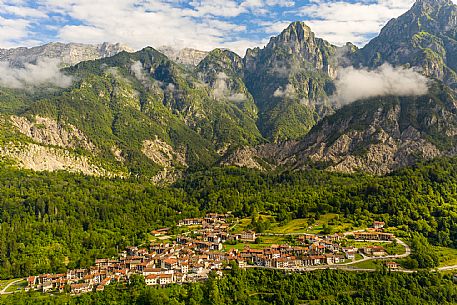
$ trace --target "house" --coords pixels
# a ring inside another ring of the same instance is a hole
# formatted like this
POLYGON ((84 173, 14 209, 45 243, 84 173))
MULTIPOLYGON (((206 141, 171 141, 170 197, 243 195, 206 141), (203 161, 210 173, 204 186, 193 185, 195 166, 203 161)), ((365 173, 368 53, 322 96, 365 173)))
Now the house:
POLYGON ((198 225, 202 225, 203 221, 203 219, 201 218, 186 218, 188 219, 184 219, 180 221, 179 220, 178 226, 189 226, 198 225))
POLYGON ((189 264, 186 262, 184 262, 180 264, 180 269, 182 270, 180 270, 182 274, 187 274, 189 271, 189 264))
POLYGON ((393 234, 381 232, 374 232, 371 231, 367 232, 356 232, 355 231, 354 236, 356 240, 376 240, 391 241, 395 239, 395 237, 393 234))
POLYGON ((50 281, 46 281, 48 282, 44 282, 42 285, 42 292, 45 293, 53 289, 53 283, 50 281))
POLYGON ((356 252, 354 250, 350 250, 345 252, 346 259, 350 260, 354 260, 355 258, 356 252))
POLYGON ((173 275, 171 274, 160 274, 158 275, 159 279, 159 283, 160 285, 164 285, 171 284, 173 281, 173 275))
POLYGON ((75 294, 79 294, 88 292, 90 291, 92 286, 86 283, 81 283, 83 284, 72 284, 70 285, 71 293, 75 294))
POLYGON ((145 277, 145 284, 149 286, 156 285, 158 284, 159 275, 157 274, 151 274, 145 277))
POLYGON ((386 254, 385 249, 381 246, 369 246, 362 249, 362 250, 365 255, 370 255, 378 257, 387 255, 386 254))
POLYGON ((239 268, 246 268, 247 265, 245 260, 243 259, 238 259, 237 261, 239 268))
POLYGON ((29 276, 27 280, 28 282, 28 287, 35 287, 38 283, 38 277, 34 276, 30 276, 30 278, 29 276))
POLYGON ((253 231, 245 231, 240 234, 240 238, 242 241, 255 242, 256 238, 256 233, 253 231))
POLYGON ((273 260, 273 265, 274 267, 279 269, 284 268, 288 268, 289 264, 288 260, 285 258, 280 258, 273 260))
POLYGON ((168 234, 170 230, 170 228, 162 228, 160 229, 151 231, 151 234, 156 237, 163 236, 168 234))
POLYGON ((395 262, 391 261, 387 262, 385 264, 388 269, 393 270, 397 270, 399 268, 399 264, 395 262))
POLYGON ((168 269, 168 270, 176 268, 178 265, 178 263, 177 259, 174 259, 170 258, 162 261, 162 266, 164 269, 168 269))
POLYGON ((385 222, 375 221, 373 223, 373 228, 376 229, 380 229, 384 228, 385 224, 385 222))

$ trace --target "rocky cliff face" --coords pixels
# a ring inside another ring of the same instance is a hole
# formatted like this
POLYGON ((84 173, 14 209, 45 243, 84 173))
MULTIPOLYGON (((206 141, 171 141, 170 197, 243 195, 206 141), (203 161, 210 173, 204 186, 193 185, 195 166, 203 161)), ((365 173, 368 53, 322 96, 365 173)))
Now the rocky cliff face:
POLYGON ((16 164, 18 167, 38 171, 57 171, 61 170, 89 175, 113 177, 118 176, 125 176, 126 172, 108 170, 99 162, 95 161, 96 157, 99 152, 87 136, 71 124, 67 124, 44 117, 35 117, 31 119, 24 117, 14 116, 6 117, 2 116, 0 124, 0 159, 16 164), (87 152, 87 154, 81 153, 81 151, 87 152))
POLYGON ((58 122, 52 119, 38 116, 31 120, 25 117, 11 116, 10 120, 12 124, 19 132, 28 137, 35 142, 47 145, 56 146, 63 148, 67 148, 74 149, 79 148, 94 152, 96 149, 94 144, 79 130, 74 126, 70 124, 66 124, 63 122, 58 122))
POLYGON ((273 37, 264 49, 258 49, 248 50, 245 59, 245 83, 252 94, 260 111, 258 127, 264 136, 274 141, 298 138, 306 134, 313 125, 321 118, 332 111, 332 106, 329 102, 328 95, 332 93, 332 80, 335 76, 337 65, 335 54, 337 48, 324 40, 317 38, 308 26, 301 22, 293 23, 277 37, 273 37))
POLYGON ((71 66, 83 61, 94 60, 113 56, 123 51, 132 52, 134 50, 127 46, 118 43, 116 44, 105 43, 98 45, 92 45, 72 43, 67 44, 57 43, 51 43, 46 45, 30 48, 0 49, 0 62, 8 62, 11 66, 20 67, 27 63, 35 63, 41 59, 51 59, 61 63, 62 67, 71 66))
POLYGON ((178 63, 190 66, 197 66, 208 54, 209 52, 192 49, 191 48, 177 49, 167 46, 163 46, 157 49, 157 50, 167 56, 171 60, 178 63))
POLYGON ((385 174, 418 161, 456 154, 457 134, 457 96, 455 92, 441 85, 436 85, 429 95, 421 97, 386 97, 357 102, 342 108, 333 115, 326 117, 317 125, 301 141, 281 143, 275 146, 269 145, 243 149, 227 159, 226 163, 241 166, 265 169, 269 166, 261 166, 262 162, 271 166, 279 166, 291 169, 297 169, 313 166, 329 170, 350 173, 362 171, 378 175, 385 174), (243 164, 238 156, 244 156, 240 159, 248 161, 243 164))

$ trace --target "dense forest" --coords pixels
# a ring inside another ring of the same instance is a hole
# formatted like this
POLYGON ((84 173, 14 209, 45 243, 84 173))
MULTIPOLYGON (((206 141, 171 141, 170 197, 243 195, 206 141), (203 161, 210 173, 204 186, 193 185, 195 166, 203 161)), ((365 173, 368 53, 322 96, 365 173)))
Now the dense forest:
MULTIPOLYGON (((221 212, 230 210, 239 216, 250 216, 254 213, 260 212, 272 214, 280 223, 296 218, 315 218, 326 212, 338 213, 356 223, 364 222, 368 223, 374 219, 386 221, 389 226, 395 226, 408 237, 414 232, 427 238, 431 244, 456 247, 457 233, 457 159, 443 159, 425 163, 384 177, 376 177, 359 174, 353 175, 344 175, 315 170, 281 173, 267 173, 235 168, 219 168, 190 174, 170 187, 157 187, 148 181, 135 179, 113 180, 63 173, 37 173, 29 171, 19 171, 4 164, 0 169, 0 278, 9 278, 49 272, 59 272, 69 268, 86 267, 99 257, 110 257, 128 245, 136 245, 146 242, 150 230, 160 227, 173 225, 177 219, 200 215, 207 211, 221 212)), ((436 261, 433 257, 424 260, 436 261)))
POLYGON ((169 286, 165 288, 147 287, 142 277, 134 277, 129 285, 114 284, 107 287, 104 292, 86 294, 76 297, 65 295, 59 295, 55 296, 36 293, 21 294, 0 298, 0 304, 13 304, 17 305, 28 304, 40 305, 49 304, 70 304, 74 305, 93 304, 101 305, 105 304, 172 305, 184 304, 189 305, 266 304, 288 305, 301 304, 344 305, 381 304, 385 305, 422 304, 455 304, 457 300, 457 286, 452 283, 451 277, 427 272, 414 274, 390 273, 383 271, 368 273, 353 273, 328 270, 304 273, 286 273, 278 271, 252 269, 242 270, 233 265, 233 269, 228 272, 224 277, 218 278, 213 274, 207 282, 191 284, 169 286))

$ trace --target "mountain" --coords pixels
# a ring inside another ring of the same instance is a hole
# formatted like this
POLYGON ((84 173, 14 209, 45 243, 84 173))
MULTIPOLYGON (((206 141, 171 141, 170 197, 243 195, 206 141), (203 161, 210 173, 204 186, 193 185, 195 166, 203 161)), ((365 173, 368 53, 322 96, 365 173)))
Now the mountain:
POLYGON ((174 62, 186 65, 192 66, 196 66, 207 56, 209 52, 197 50, 192 48, 176 49, 172 47, 167 46, 163 46, 156 49, 165 55, 174 62))
POLYGON ((240 146, 253 145, 265 142, 256 126, 257 111, 253 99, 242 82, 242 59, 234 53, 223 50, 215 50, 197 67, 190 69, 174 62, 161 53, 151 48, 147 48, 135 53, 123 52, 111 57, 80 63, 63 71, 75 81, 70 88, 32 93, 30 97, 22 90, 0 89, 4 97, 11 96, 4 108, 11 112, 3 111, 0 133, 0 156, 13 161, 23 167, 38 170, 65 170, 105 176, 123 176, 138 175, 151 177, 156 181, 172 181, 189 168, 213 165, 220 154, 240 146), (16 107, 15 102, 25 94, 21 107, 16 107))
POLYGON ((450 0, 417 0, 413 7, 406 13, 398 18, 391 20, 382 30, 379 36, 375 38, 363 48, 355 53, 354 60, 355 64, 371 67, 377 67, 386 62, 396 66, 406 66, 416 68, 426 75, 443 81, 452 88, 457 89, 457 59, 455 55, 457 51, 457 6, 450 0))
POLYGON ((93 45, 73 43, 66 44, 60 43, 50 43, 45 45, 36 47, 28 48, 0 49, 0 62, 7 62, 14 67, 22 67, 27 63, 35 63, 41 59, 53 59, 59 61, 63 67, 74 65, 83 61, 94 60, 113 56, 123 51, 132 52, 134 50, 127 46, 118 43, 114 44, 109 43, 105 43, 97 45, 93 45))
POLYGON ((457 98, 456 87, 457 7, 449 0, 418 0, 408 12, 396 19, 391 20, 382 30, 379 36, 375 38, 363 48, 359 50, 348 45, 349 51, 347 55, 350 61, 343 64, 367 67, 371 70, 388 62, 392 65, 412 68, 435 80, 431 85, 428 95, 416 97, 385 96, 358 101, 336 110, 334 114, 326 116, 315 125, 308 134, 297 140, 240 149, 225 158, 221 164, 243 166, 266 170, 274 168, 298 169, 306 167, 317 167, 334 171, 347 172, 356 172, 361 171, 381 175, 421 160, 444 156, 453 156, 457 154, 457 98))
MULTIPOLYGON (((250 167, 264 170, 314 167, 343 172, 365 171, 374 174, 385 174, 420 160, 457 155, 457 93, 453 84, 455 15, 456 7, 446 0, 418 0, 410 11, 388 23, 379 36, 361 50, 350 44, 339 48, 319 38, 303 22, 294 22, 263 48, 248 49, 244 58, 227 49, 216 49, 207 53, 197 52, 187 61, 168 50, 168 56, 150 47, 134 53, 122 52, 110 57, 102 57, 121 50, 105 46, 94 47, 101 58, 80 63, 62 70, 60 76, 72 79, 71 85, 66 88, 49 84, 32 88, 0 88, 0 157, 21 167, 39 170, 64 170, 102 176, 143 176, 158 182, 171 182, 187 172, 220 164, 250 167), (382 96, 358 101, 341 107, 335 97, 337 72, 340 66, 351 65, 375 68, 387 62, 395 66, 411 67, 431 78, 429 92, 422 96, 382 96), (430 38, 430 44, 425 43, 424 37, 430 38)), ((44 56, 61 58, 62 62, 69 62, 64 44, 56 46, 59 51, 35 51, 27 59, 32 61, 44 56)))
POLYGON ((391 96, 359 101, 344 107, 321 121, 301 141, 290 141, 277 145, 269 144, 252 148, 242 148, 222 163, 260 169, 269 169, 279 167, 294 169, 316 167, 345 173, 364 172, 381 175, 417 162, 443 156, 453 156, 457 154, 457 93, 441 84, 436 83, 428 95, 419 97, 401 97, 391 96))
MULTIPOLYGON (((196 69, 197 77, 203 81, 211 90, 210 94, 217 102, 214 106, 224 103, 227 105, 223 111, 218 114, 217 125, 217 137, 223 140, 225 143, 236 142, 240 144, 259 143, 264 141, 257 127, 258 111, 255 101, 243 81, 244 69, 243 59, 235 53, 228 50, 216 49, 209 53, 196 69), (242 140, 242 143, 236 139, 242 140)), ((228 147, 221 147, 223 153, 228 147)))
POLYGON ((336 75, 337 66, 336 55, 337 48, 324 40, 317 38, 310 28, 302 22, 294 22, 278 36, 272 38, 264 49, 257 48, 248 50, 244 59, 245 67, 245 82, 259 109, 259 116, 258 125, 263 136, 274 141, 296 139, 306 134, 317 121, 327 114, 332 112, 332 106, 327 97, 333 93, 333 85, 332 80, 336 75))

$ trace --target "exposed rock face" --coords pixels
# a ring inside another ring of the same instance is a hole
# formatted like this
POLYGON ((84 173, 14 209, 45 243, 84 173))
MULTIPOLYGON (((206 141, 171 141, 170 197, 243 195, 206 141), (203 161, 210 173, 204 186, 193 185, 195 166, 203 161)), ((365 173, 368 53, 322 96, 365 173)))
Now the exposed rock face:
POLYGON ((421 97, 391 97, 379 98, 355 103, 342 108, 333 115, 325 118, 301 141, 281 143, 275 146, 269 145, 243 149, 226 159, 226 164, 256 168, 264 164, 280 165, 285 168, 296 169, 317 165, 322 168, 334 171, 350 173, 362 171, 378 175, 382 175, 421 160, 431 159, 440 156, 456 155, 457 138, 454 131, 457 126, 457 119, 456 94, 442 86, 431 90, 436 93, 421 97))
POLYGON ((171 60, 177 63, 192 66, 197 66, 208 54, 208 52, 192 49, 191 48, 177 49, 167 46, 163 46, 157 49, 159 51, 167 56, 171 60))
POLYGON ((336 52, 337 48, 324 40, 317 38, 308 26, 301 22, 293 23, 277 37, 273 37, 264 49, 249 49, 244 59, 245 65, 245 83, 252 94, 260 111, 258 126, 263 135, 275 141, 299 138, 307 133, 316 122, 325 115, 332 112, 332 106, 329 102, 328 96, 333 90, 332 80, 335 76, 337 67, 336 52))
POLYGON ((143 145, 142 152, 150 159, 155 163, 163 167, 167 168, 171 168, 175 163, 180 166, 187 166, 185 158, 185 154, 179 153, 174 151, 173 147, 167 143, 157 138, 153 140, 144 140, 143 145))
POLYGON ((72 148, 70 149, 81 148, 90 151, 95 151, 95 145, 79 130, 75 126, 68 124, 60 123, 52 119, 36 116, 33 121, 31 121, 25 117, 12 116, 10 119, 13 125, 23 134, 38 143, 66 148, 72 148))
POLYGON ((112 176, 118 176, 119 174, 111 173, 92 163, 87 157, 76 155, 66 150, 57 148, 47 147, 36 144, 23 144, 19 145, 12 144, 0 147, 0 157, 12 160, 21 168, 30 169, 36 171, 57 171, 62 170, 70 172, 81 173, 86 175, 111 177, 112 176))
POLYGON ((74 65, 83 61, 94 60, 101 58, 110 57, 115 55, 123 51, 132 52, 134 50, 127 46, 118 43, 116 44, 105 43, 98 45, 92 45, 72 43, 67 44, 59 43, 51 43, 46 45, 30 48, 0 49, 0 62, 7 62, 14 67, 21 67, 27 63, 35 63, 40 59, 54 59, 60 62, 63 67, 74 65))
POLYGON ((155 163, 163 167, 163 168, 158 174, 153 177, 153 181, 157 183, 170 183, 175 181, 182 176, 182 169, 187 168, 186 156, 185 151, 179 152, 175 151, 172 146, 156 137, 156 139, 152 140, 145 140, 143 143, 142 153, 145 155, 155 163))

